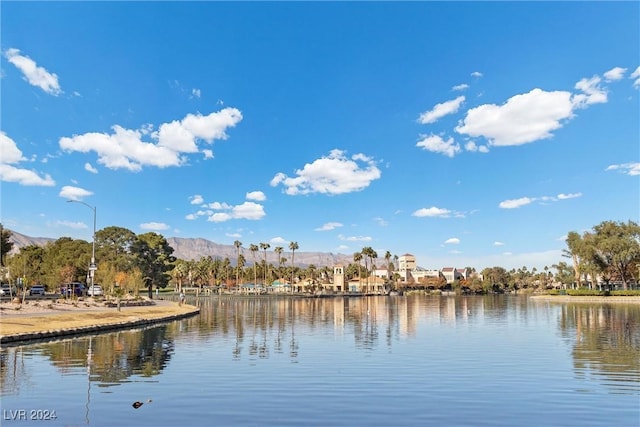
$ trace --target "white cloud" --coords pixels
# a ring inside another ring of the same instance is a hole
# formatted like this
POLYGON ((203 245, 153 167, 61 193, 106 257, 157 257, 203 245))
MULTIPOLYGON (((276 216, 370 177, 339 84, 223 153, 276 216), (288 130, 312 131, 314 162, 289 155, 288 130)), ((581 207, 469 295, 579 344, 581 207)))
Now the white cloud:
POLYGON ((582 94, 575 94, 572 98, 572 102, 576 108, 585 108, 589 105, 599 103, 607 103, 607 92, 600 87, 601 78, 597 76, 593 76, 591 79, 584 78, 575 84, 575 88, 583 92, 582 94))
POLYGON ((343 226, 343 224, 338 222, 328 222, 330 223, 326 223, 320 227, 317 228, 313 231, 329 231, 343 226))
POLYGON ((465 150, 472 152, 488 153, 489 149, 486 145, 482 145, 478 146, 474 141, 469 141, 464 146, 465 150))
POLYGON ((190 204, 195 205, 200 205, 204 203, 204 200, 202 196, 198 194, 197 194, 190 197, 190 204))
POLYGON ((237 233, 226 233, 225 236, 233 238, 241 238, 242 236, 242 234, 235 232, 237 233))
POLYGON ((380 217, 376 217, 373 219, 379 226, 383 226, 383 227, 388 225, 388 221, 387 221, 380 217))
POLYGON ((64 198, 69 200, 80 201, 85 197, 93 195, 94 193, 79 187, 69 186, 63 186, 59 194, 60 197, 64 198))
POLYGON ((372 238, 368 236, 345 236, 341 234, 337 237, 342 241, 361 242, 365 242, 372 241, 372 238))
POLYGON ((234 219, 258 220, 263 218, 266 214, 262 205, 252 202, 245 202, 239 205, 233 206, 217 203, 213 204, 219 207, 216 209, 228 209, 228 212, 217 212, 212 214, 208 217, 208 221, 215 222, 223 222, 234 219))
POLYGON ((13 48, 5 50, 5 56, 7 60, 19 69, 23 74, 25 79, 28 83, 41 89, 47 93, 56 96, 62 93, 58 80, 58 76, 56 74, 48 72, 45 68, 38 66, 35 61, 28 57, 20 54, 20 50, 13 48))
POLYGON ((622 172, 631 176, 635 176, 640 175, 640 162, 636 162, 634 163, 615 164, 607 167, 606 170, 607 171, 617 170, 622 172))
POLYGON ((196 88, 193 88, 192 91, 192 96, 198 98, 202 97, 201 96, 201 90, 196 88))
POLYGON ((154 222, 147 222, 149 223, 144 223, 140 224, 140 228, 144 230, 161 231, 166 230, 170 228, 170 226, 164 223, 154 222))
POLYGON ((453 237, 455 238, 450 238, 445 241, 444 244, 459 244, 461 239, 453 237))
POLYGON ((534 199, 527 197, 522 197, 522 198, 506 200, 499 203, 499 207, 505 209, 512 209, 527 205, 533 202, 536 199, 534 199))
POLYGON ((284 244, 289 242, 283 238, 278 236, 279 237, 272 238, 270 241, 270 243, 277 244, 284 244))
POLYGON ((252 191, 254 192, 250 192, 246 193, 246 200, 262 201, 266 200, 266 198, 265 194, 261 191, 252 191))
MULTIPOLYGON (((590 78, 583 78, 575 84, 576 94, 568 91, 547 91, 537 88, 527 93, 515 95, 510 98, 502 105, 490 104, 485 104, 468 110, 464 118, 454 130, 458 133, 475 137, 483 137, 488 140, 490 145, 499 146, 507 146, 520 145, 553 137, 553 131, 561 128, 569 120, 573 118, 575 109, 582 109, 594 104, 607 102, 607 90, 601 86, 602 80, 598 75, 590 78)), ((605 73, 607 80, 621 79, 625 70, 617 67, 605 73)))
POLYGON ((87 229, 88 227, 87 225, 82 222, 75 222, 69 221, 63 220, 65 221, 57 221, 56 224, 60 226, 66 227, 74 229, 87 229))
POLYGON ((495 241, 493 244, 493 246, 503 246, 504 244, 504 243, 499 241, 495 241))
POLYGON ((561 193, 557 195, 557 197, 559 200, 563 200, 568 199, 580 197, 582 196, 582 193, 578 192, 580 193, 571 193, 567 194, 561 193))
POLYGON ((528 93, 513 96, 502 105, 486 104, 468 110, 466 116, 456 128, 456 132, 474 137, 484 137, 493 145, 500 146, 519 145, 551 137, 552 131, 562 127, 561 121, 572 117, 573 105, 570 92, 563 91, 547 92, 540 89, 534 89, 528 93))
POLYGON ((4 131, 0 131, 0 152, 2 156, 0 160, 0 163, 7 164, 11 164, 18 163, 22 161, 26 160, 23 155, 21 151, 16 144, 4 131))
POLYGON ((567 194, 561 193, 556 196, 527 197, 522 197, 522 198, 506 200, 499 203, 499 207, 505 209, 513 209, 521 207, 532 203, 537 201, 540 202, 554 202, 581 197, 583 193, 571 193, 567 194))
POLYGON ((619 67, 615 67, 603 74, 603 76, 607 82, 620 80, 624 77, 624 75, 627 70, 626 68, 619 67))
MULTIPOLYGON (((182 154, 199 152, 198 141, 203 140, 210 144, 215 140, 227 138, 226 130, 233 127, 243 119, 240 111, 234 108, 226 108, 206 116, 189 114, 182 120, 161 124, 158 131, 151 133, 148 124, 137 130, 126 129, 118 125, 112 126, 113 134, 92 132, 59 139, 59 146, 66 151, 74 151, 86 153, 93 151, 98 154, 98 162, 111 169, 118 169, 123 168, 132 171, 140 171, 144 166, 167 167, 184 165, 188 160, 182 154), (153 142, 143 141, 143 137, 150 137, 157 141, 153 142)), ((209 157, 205 152, 205 158, 209 157)))
POLYGON ((461 151, 459 144, 455 143, 452 137, 445 140, 438 135, 431 134, 427 136, 421 135, 422 139, 417 142, 416 146, 424 149, 428 151, 436 153, 443 154, 449 157, 453 157, 461 151))
POLYGON ((232 206, 226 203, 216 202, 214 202, 209 204, 208 203, 207 207, 217 210, 222 210, 231 209, 232 206))
POLYGON ((208 217, 208 221, 213 222, 224 222, 233 219, 233 218, 229 213, 223 212, 218 212, 213 214, 208 217))
POLYGON ((233 217, 236 219, 240 219, 257 220, 262 218, 266 215, 264 209, 262 205, 252 202, 245 202, 240 205, 234 206, 232 210, 233 217))
POLYGON ((484 75, 481 72, 475 71, 471 73, 471 76, 474 77, 481 77, 484 75))
POLYGON ((412 216, 421 217, 436 217, 447 218, 451 216, 452 212, 447 209, 435 207, 431 207, 429 208, 422 208, 413 212, 412 216))
POLYGON ((86 164, 85 162, 84 169, 87 171, 91 173, 96 174, 98 173, 98 170, 89 163, 87 162, 86 164))
POLYGON ((55 182, 50 175, 46 174, 42 177, 34 171, 20 168, 14 165, 26 160, 21 151, 13 140, 2 131, 0 131, 0 181, 7 182, 15 182, 21 185, 28 186, 54 186, 55 182))
POLYGON ((185 216, 185 219, 190 220, 194 220, 198 218, 198 215, 196 214, 189 214, 185 216))
POLYGON ((635 79, 633 83, 633 87, 638 88, 640 88, 640 65, 630 76, 629 78, 634 79, 635 79))
POLYGON ((452 100, 441 103, 435 105, 432 110, 422 113, 419 117, 418 122, 422 124, 426 124, 433 123, 445 116, 451 114, 456 113, 459 109, 461 105, 465 100, 465 96, 460 96, 452 100))
POLYGON ((343 150, 335 149, 326 156, 307 164, 301 169, 296 170, 296 177, 289 177, 283 173, 277 173, 269 184, 274 187, 282 183, 286 187, 285 194, 294 195, 315 193, 332 194, 342 194, 362 190, 370 185, 372 181, 380 178, 381 174, 374 160, 363 154, 355 154, 349 160, 343 150))
POLYGON ((467 84, 460 84, 452 87, 452 90, 456 91, 460 91, 465 90, 469 88, 469 85, 467 84))

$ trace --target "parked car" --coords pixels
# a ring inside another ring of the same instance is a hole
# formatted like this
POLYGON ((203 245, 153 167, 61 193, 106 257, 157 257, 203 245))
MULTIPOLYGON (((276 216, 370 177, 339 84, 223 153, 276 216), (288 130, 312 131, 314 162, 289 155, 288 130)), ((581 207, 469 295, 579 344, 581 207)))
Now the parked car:
POLYGON ((46 288, 42 285, 33 285, 29 290, 29 295, 37 295, 44 296, 46 292, 45 289, 46 288))
POLYGON ((16 295, 16 288, 11 286, 10 284, 1 284, 0 287, 0 294, 1 296, 5 296, 16 295))
POLYGON ((90 296, 102 296, 103 294, 103 290, 100 284, 95 284, 93 285, 88 287, 87 291, 87 295, 90 296))
POLYGON ((84 284, 77 282, 73 282, 73 283, 62 285, 60 289, 60 293, 64 296, 73 296, 71 295, 80 296, 85 296, 85 288, 84 284))

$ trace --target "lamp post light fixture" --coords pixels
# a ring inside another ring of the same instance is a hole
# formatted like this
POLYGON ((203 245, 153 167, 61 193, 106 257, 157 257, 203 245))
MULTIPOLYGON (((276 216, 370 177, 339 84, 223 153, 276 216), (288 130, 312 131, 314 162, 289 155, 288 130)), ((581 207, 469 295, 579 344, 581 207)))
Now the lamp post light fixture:
POLYGON ((95 258, 95 250, 96 228, 96 207, 79 200, 67 200, 67 202, 73 202, 82 204, 89 208, 93 211, 93 228, 92 247, 92 251, 91 262, 89 268, 91 283, 91 288, 93 288, 94 282, 94 276, 97 269, 95 258))

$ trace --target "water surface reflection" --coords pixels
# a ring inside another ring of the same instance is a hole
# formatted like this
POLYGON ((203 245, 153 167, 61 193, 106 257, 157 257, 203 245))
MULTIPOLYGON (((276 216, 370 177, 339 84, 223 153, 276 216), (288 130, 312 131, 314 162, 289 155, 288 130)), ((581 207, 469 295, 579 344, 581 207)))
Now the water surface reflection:
POLYGON ((64 423, 49 425, 128 425, 132 401, 153 397, 154 403, 142 407, 136 425, 209 425, 211 410, 222 425, 257 425, 251 411, 237 402, 252 401, 252 410, 260 411, 260 425, 515 425, 610 425, 612 418, 619 425, 633 425, 640 415, 637 403, 640 393, 640 306, 629 304, 557 304, 516 296, 452 297, 267 298, 215 296, 191 300, 202 309, 199 316, 144 329, 103 334, 53 342, 3 348, 0 352, 0 379, 4 409, 31 406, 54 401, 64 423), (281 405, 302 399, 303 405, 281 405), (599 403, 605 398, 609 402, 604 409, 599 403))

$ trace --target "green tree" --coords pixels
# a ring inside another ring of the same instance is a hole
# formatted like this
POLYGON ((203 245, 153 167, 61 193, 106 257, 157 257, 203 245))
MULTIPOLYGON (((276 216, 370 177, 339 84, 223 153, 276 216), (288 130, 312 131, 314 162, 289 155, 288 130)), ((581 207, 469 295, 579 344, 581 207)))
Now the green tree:
POLYGON ((243 254, 238 255, 237 263, 237 267, 239 268, 240 275, 239 279, 237 276, 236 280, 239 286, 244 280, 242 274, 246 260, 243 254))
POLYGON ((13 249, 14 243, 10 240, 12 235, 11 231, 4 228, 0 222, 0 267, 4 267, 6 265, 5 263, 7 254, 13 249))
POLYGON ((583 267, 583 260, 589 256, 585 256, 588 250, 587 245, 581 235, 574 231, 572 231, 567 234, 566 242, 568 249, 564 250, 564 255, 572 259, 574 272, 574 279, 577 287, 581 285, 581 278, 583 267))
POLYGON ((47 284, 52 285, 60 284, 61 276, 60 272, 62 268, 73 267, 74 274, 70 281, 80 281, 85 282, 91 257, 92 245, 84 240, 75 240, 68 237, 61 237, 55 241, 47 244, 45 247, 45 253, 42 266, 43 271, 43 275, 47 284))
POLYGON ((30 245, 20 248, 18 253, 9 258, 7 264, 14 277, 21 277, 23 280, 23 286, 28 286, 37 283, 46 283, 46 275, 43 267, 45 255, 45 248, 35 245, 30 245))
POLYGON ((289 248, 292 252, 292 259, 291 257, 292 262, 291 267, 292 265, 291 278, 291 282, 292 290, 294 285, 295 265, 294 259, 295 253, 295 251, 299 249, 299 246, 297 242, 293 241, 289 243, 289 248))
POLYGON ((239 286, 240 282, 240 276, 239 278, 240 272, 240 252, 242 247, 242 243, 238 240, 234 241, 234 247, 235 245, 237 251, 236 274, 236 282, 239 286))
POLYGON ((253 259, 253 264, 254 280, 254 284, 257 284, 257 275, 256 266, 257 268, 256 261, 256 254, 259 250, 258 246, 254 244, 250 244, 250 245, 249 249, 252 255, 253 259))
POLYGON ((149 232, 137 236, 137 238, 132 247, 132 251, 136 258, 137 265, 142 272, 148 292, 149 299, 153 297, 153 287, 160 288, 166 287, 170 279, 168 272, 172 270, 174 266, 175 259, 172 255, 174 250, 163 236, 154 232, 149 232))
POLYGON ((593 244, 593 251, 596 263, 601 267, 601 273, 611 269, 623 283, 624 290, 628 288, 629 279, 633 277, 633 273, 631 267, 636 266, 640 258, 640 226, 633 221, 623 222, 604 221, 593 228, 594 232, 592 244, 593 244))
POLYGON ((278 247, 275 247, 274 251, 277 255, 278 269, 278 274, 279 278, 281 276, 282 260, 282 253, 284 249, 284 248, 280 246, 276 246, 278 247))
POLYGON ((263 286, 267 286, 267 269, 268 271, 267 264, 267 249, 269 249, 271 244, 264 242, 263 243, 259 243, 260 249, 264 250, 264 275, 263 286))
POLYGON ((122 227, 110 226, 96 232, 96 255, 100 262, 108 262, 114 265, 117 271, 130 271, 134 265, 134 259, 131 253, 131 249, 136 240, 136 236, 134 232, 122 227))

